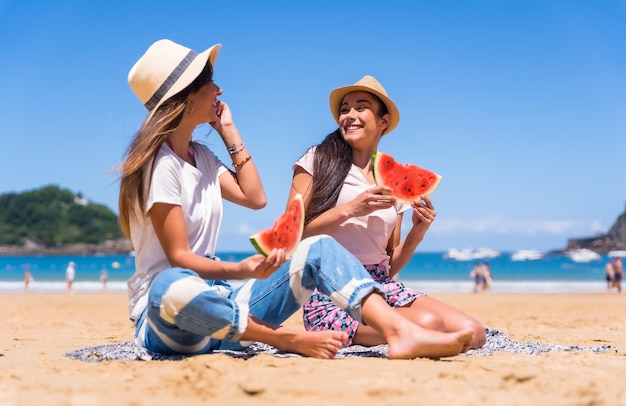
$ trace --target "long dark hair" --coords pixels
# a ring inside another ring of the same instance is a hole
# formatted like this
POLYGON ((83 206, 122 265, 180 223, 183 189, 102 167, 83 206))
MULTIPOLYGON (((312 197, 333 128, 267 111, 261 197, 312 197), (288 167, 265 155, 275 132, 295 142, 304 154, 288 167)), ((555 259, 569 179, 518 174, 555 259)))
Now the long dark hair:
POLYGON ((350 146, 344 139, 338 128, 337 130, 327 135, 323 141, 316 148, 314 158, 311 193, 306 209, 305 224, 307 224, 324 212, 332 208, 336 203, 343 183, 349 171, 352 164, 352 150, 350 146))
MULTIPOLYGON (((352 147, 346 142, 339 129, 327 135, 323 141, 317 145, 314 156, 312 180, 312 184, 308 202, 305 209, 305 224, 309 223, 323 213, 336 205, 343 183, 347 176, 352 165, 352 147)), ((380 118, 389 113, 386 106, 379 97, 372 93, 370 93, 378 103, 377 116, 380 118)))

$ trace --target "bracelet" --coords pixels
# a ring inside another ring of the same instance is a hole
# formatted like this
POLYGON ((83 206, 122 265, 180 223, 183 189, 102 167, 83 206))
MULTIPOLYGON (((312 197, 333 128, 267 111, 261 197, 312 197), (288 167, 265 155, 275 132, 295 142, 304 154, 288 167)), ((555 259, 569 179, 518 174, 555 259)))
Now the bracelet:
POLYGON ((251 156, 249 155, 248 157, 238 163, 233 163, 233 167, 235 168, 239 168, 241 167, 249 161, 251 160, 251 156))
POLYGON ((245 147, 243 141, 237 149, 236 144, 230 145, 232 146, 228 148, 228 151, 230 155, 234 155, 242 151, 245 147))

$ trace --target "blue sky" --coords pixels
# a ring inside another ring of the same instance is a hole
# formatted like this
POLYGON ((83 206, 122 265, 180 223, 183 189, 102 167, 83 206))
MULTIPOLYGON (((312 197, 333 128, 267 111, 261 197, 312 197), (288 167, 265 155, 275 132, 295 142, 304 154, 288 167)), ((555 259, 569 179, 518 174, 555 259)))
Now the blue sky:
MULTIPOLYGON (((328 94, 333 88, 353 83, 366 74, 375 75, 401 110, 400 126, 381 141, 380 149, 402 162, 411 162, 440 173, 444 179, 432 198, 439 215, 418 251, 488 247, 501 250, 564 248, 569 237, 591 236, 606 231, 624 209, 626 195, 626 0, 586 0, 362 1, 358 2, 316 1, 42 1, 0 0, 0 132, 0 193, 21 192, 54 183, 117 211, 117 174, 112 171, 121 161, 128 144, 146 112, 127 85, 127 73, 134 62, 152 42, 166 37, 200 51, 218 42, 224 45, 216 63, 215 81, 225 90, 222 99, 231 105, 236 123, 260 171, 268 196, 268 207, 258 212, 226 204, 219 250, 250 250, 249 235, 270 226, 284 209, 290 184, 292 163, 306 150, 336 128, 328 107, 328 94)), ((227 155, 216 133, 207 126, 198 129, 194 137, 206 142, 228 163, 227 155)))

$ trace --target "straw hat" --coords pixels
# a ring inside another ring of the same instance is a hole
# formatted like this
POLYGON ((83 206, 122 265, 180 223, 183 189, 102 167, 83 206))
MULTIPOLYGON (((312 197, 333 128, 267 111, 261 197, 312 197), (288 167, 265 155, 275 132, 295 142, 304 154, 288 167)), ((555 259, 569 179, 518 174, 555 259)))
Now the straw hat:
POLYGON ((387 93, 381 84, 372 76, 366 75, 353 85, 346 86, 334 89, 330 94, 330 106, 331 112, 337 123, 339 124, 339 118, 341 102, 345 96, 349 93, 357 91, 363 91, 371 93, 380 98, 387 108, 390 117, 387 129, 383 133, 385 134, 390 132, 398 125, 400 117, 399 112, 395 104, 387 95, 387 93))
POLYGON ((214 45, 201 54, 168 39, 163 39, 152 44, 131 69, 128 75, 128 81, 132 90, 151 114, 164 102, 184 89, 195 80, 205 67, 208 61, 214 67, 221 44, 214 45))

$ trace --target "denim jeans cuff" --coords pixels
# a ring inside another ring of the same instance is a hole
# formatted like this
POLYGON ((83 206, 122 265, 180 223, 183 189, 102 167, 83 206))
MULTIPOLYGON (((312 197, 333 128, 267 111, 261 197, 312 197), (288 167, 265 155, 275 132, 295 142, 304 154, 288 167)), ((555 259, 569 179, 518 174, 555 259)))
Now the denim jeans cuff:
POLYGON ((348 304, 348 308, 346 309, 353 318, 360 323, 362 323, 362 302, 366 296, 372 293, 377 293, 382 295, 386 300, 386 294, 384 290, 382 285, 374 281, 363 283, 356 288, 350 298, 348 304))
MULTIPOLYGON (((234 320, 232 336, 231 341, 238 341, 242 334, 247 330, 249 318, 249 307, 247 303, 237 302, 236 303, 238 310, 236 313, 236 320, 234 320)), ((241 342, 241 344, 248 347, 251 343, 241 342)))

